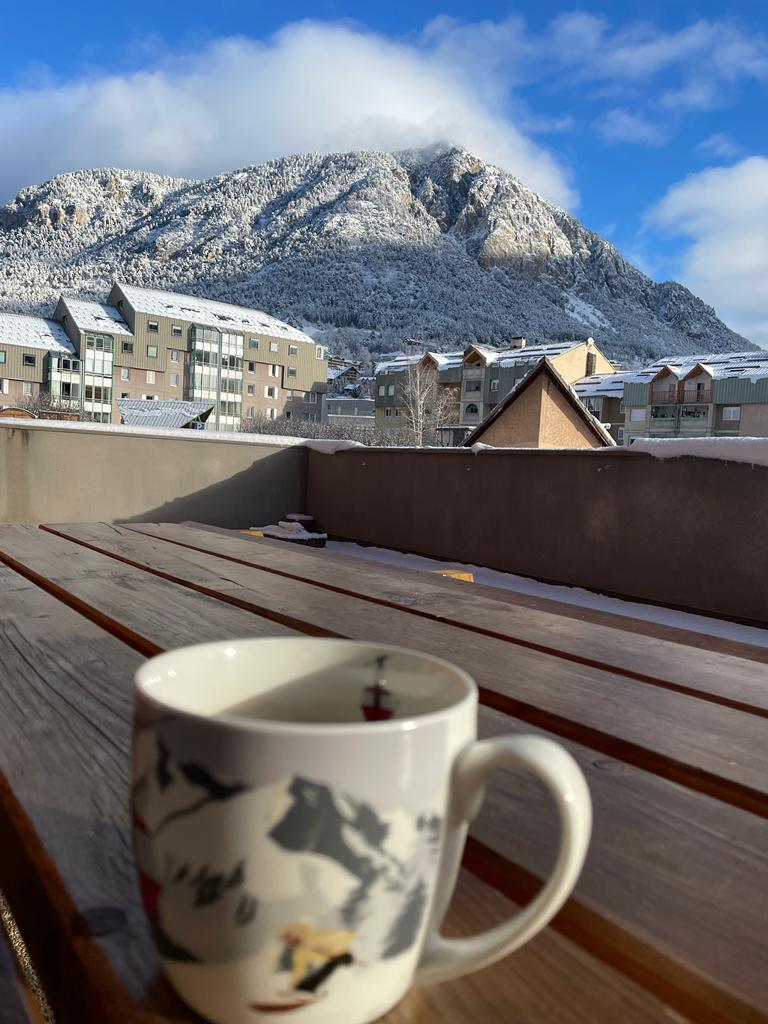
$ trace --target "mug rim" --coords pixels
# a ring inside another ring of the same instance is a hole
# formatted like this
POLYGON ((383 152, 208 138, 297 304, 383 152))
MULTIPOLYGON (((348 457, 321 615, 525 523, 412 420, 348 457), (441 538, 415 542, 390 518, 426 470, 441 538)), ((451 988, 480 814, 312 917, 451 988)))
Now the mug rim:
POLYGON ((434 724, 453 715, 476 707, 478 703, 478 687, 471 675, 462 668, 438 656, 403 646, 342 638, 322 637, 278 637, 245 637, 181 646, 150 657, 142 663, 134 673, 134 696, 158 709, 216 727, 253 733, 264 732, 311 735, 341 733, 348 735, 364 733, 384 734, 411 731, 434 724), (446 707, 433 711, 404 718, 377 721, 321 723, 246 717, 220 712, 208 714, 182 707, 173 702, 159 698, 151 692, 151 683, 157 679, 158 670, 165 671, 166 665, 180 652, 210 652, 236 646, 254 647, 265 644, 284 646, 297 643, 312 646, 334 644, 357 648, 369 647, 381 652, 414 656, 446 669, 456 677, 464 689, 462 697, 446 707))

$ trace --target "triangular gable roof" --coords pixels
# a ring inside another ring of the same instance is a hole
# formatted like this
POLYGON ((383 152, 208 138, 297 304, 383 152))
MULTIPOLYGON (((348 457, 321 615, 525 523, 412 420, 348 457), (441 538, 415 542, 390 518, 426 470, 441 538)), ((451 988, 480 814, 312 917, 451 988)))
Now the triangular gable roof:
POLYGON ((677 380, 679 380, 681 376, 681 372, 680 368, 669 364, 665 364, 658 369, 658 370, 650 379, 650 383, 669 375, 673 376, 677 380))
POLYGON ((698 362, 680 378, 684 380, 701 372, 706 372, 710 377, 714 377, 714 368, 710 365, 700 362, 698 362))
POLYGON ((556 385, 595 436, 606 446, 615 446, 615 441, 603 425, 589 411, 572 388, 559 373, 550 359, 544 355, 528 373, 463 441, 462 445, 468 447, 480 440, 482 436, 491 424, 525 392, 537 378, 543 374, 547 375, 556 385))

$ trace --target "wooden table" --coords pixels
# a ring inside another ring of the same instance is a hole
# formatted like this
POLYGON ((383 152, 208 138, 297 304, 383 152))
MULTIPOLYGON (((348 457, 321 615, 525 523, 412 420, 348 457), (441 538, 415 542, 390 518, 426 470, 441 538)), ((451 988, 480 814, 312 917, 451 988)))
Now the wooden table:
MULTIPOLYGON (((228 637, 306 634, 394 642, 441 655, 468 669, 481 685, 480 733, 533 732, 554 736, 574 754, 589 780, 595 808, 594 839, 576 892, 548 929, 514 956, 467 979, 411 993, 387 1024, 449 1024, 702 1021, 768 1022, 768 650, 328 553, 197 526, 70 524, 46 527, 0 526, 0 882, 59 1023, 195 1021, 161 977, 135 883, 127 814, 132 674, 143 658, 174 646, 228 637)), ((551 863, 556 837, 555 812, 537 783, 516 771, 494 777, 482 813, 472 828, 459 890, 446 927, 451 933, 472 933, 532 898, 551 863)))

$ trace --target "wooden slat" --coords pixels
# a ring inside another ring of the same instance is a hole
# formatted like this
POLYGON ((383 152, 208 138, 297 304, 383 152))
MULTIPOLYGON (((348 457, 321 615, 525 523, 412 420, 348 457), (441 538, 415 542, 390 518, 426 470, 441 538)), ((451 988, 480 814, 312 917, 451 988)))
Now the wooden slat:
MULTIPOLYGON (((227 608, 218 600, 189 590, 55 537, 28 526, 9 525, 0 527, 0 558, 18 570, 29 569, 34 574, 57 585, 55 596, 72 602, 75 607, 127 642, 131 642, 130 629, 143 636, 148 625, 156 643, 168 648, 189 642, 189 624, 205 620, 207 637, 212 640, 243 636, 268 636, 291 635, 294 631, 281 623, 237 608, 227 608), (130 608, 130 627, 125 613, 130 608)), ((155 653, 150 647, 142 653, 155 653)))
POLYGON ((301 621, 357 639, 393 641, 443 656, 472 672, 481 687, 482 699, 491 706, 551 731, 759 814, 768 817, 768 728, 764 719, 683 695, 642 685, 624 677, 532 651, 381 606, 373 606, 350 597, 194 551, 174 547, 130 530, 98 524, 72 524, 57 528, 57 533, 148 569, 228 596, 234 592, 258 614, 267 608, 291 617, 292 625, 302 630, 301 621))
POLYGON ((768 711, 768 649, 613 615, 595 618, 595 611, 537 599, 532 607, 518 603, 521 596, 492 587, 445 579, 439 576, 320 550, 298 549, 288 544, 231 532, 172 524, 131 525, 132 530, 226 557, 236 558, 267 571, 294 574, 319 586, 359 590, 361 579, 366 583, 360 598, 396 605, 414 614, 453 624, 587 662, 598 662, 652 685, 685 688, 701 696, 741 703, 765 715, 768 711), (734 676, 738 678, 738 692, 733 683, 734 676))
MULTIPOLYGON (((761 1019, 763 1013, 755 1007, 768 1008, 768 990, 762 966, 763 951, 755 938, 768 907, 765 897, 755 896, 755 879, 768 879, 768 860, 764 853, 768 831, 765 821, 612 759, 602 758, 583 746, 569 745, 588 777, 596 807, 595 844, 576 893, 576 904, 564 918, 563 927, 579 929, 579 940, 591 948, 611 946, 621 954, 616 961, 626 970, 664 992, 664 998, 687 1010, 706 1007, 737 1020, 761 1019), (729 863, 727 885, 723 878, 723 863, 729 863), (658 908, 676 907, 669 917, 658 908), (733 858, 734 844, 741 856, 733 858)), ((267 579, 247 568, 229 565, 211 556, 176 551, 161 542, 137 539, 109 528, 106 547, 203 583, 212 591, 229 586, 243 597, 248 594, 317 621, 317 613, 330 614, 349 631, 355 616, 376 619, 379 638, 390 639, 393 628, 400 642, 418 643, 403 638, 401 623, 381 619, 401 614, 364 605, 354 608, 350 599, 309 590, 305 598, 294 581, 267 579), (262 593, 245 590, 252 575, 266 590, 262 593)), ((473 834, 536 877, 546 870, 548 852, 554 848, 553 814, 531 780, 519 775, 511 783, 492 783, 489 799, 497 814, 476 824, 473 834), (526 826, 519 834, 499 829, 516 805, 526 826)), ((531 731, 528 724, 483 711, 480 728, 485 732, 497 730, 531 731)), ((518 873, 508 895, 524 899, 527 887, 518 873)), ((93 540, 99 540, 100 527, 84 531, 93 540)), ((190 639, 206 639, 204 634, 190 631, 190 639)), ((472 651, 475 667, 481 651, 472 651)), ((481 638, 481 647, 494 642, 481 638)))
MULTIPOLYGON (((547 929, 510 958, 483 971, 443 985, 412 991, 402 1004, 383 1019, 382 1024, 495 1024, 594 1024, 598 1022, 663 1021, 685 1024, 684 1018, 672 1012, 647 992, 627 982, 625 978, 601 964, 560 936, 547 929), (567 989, 560 983, 564 973, 567 989)), ((445 927, 446 934, 465 935, 475 933, 502 920, 515 910, 514 906, 466 872, 462 872, 455 899, 445 927)))
MULTIPOLYGON (((0 657, 5 668, 0 689, 0 843, 0 877, 61 1024, 127 1024, 131 1022, 194 1022, 157 973, 157 961, 139 901, 132 864, 126 808, 131 702, 130 678, 140 658, 129 648, 31 583, 0 566, 5 615, 0 622, 0 657), (90 933, 88 921, 102 932, 96 940, 90 933)), ((472 1018, 482 1024, 498 1021, 498 1006, 515 1008, 515 1019, 537 1021, 544 1006, 549 1021, 588 1021, 618 1019, 629 1022, 659 1021, 670 1013, 656 998, 558 936, 544 933, 521 953, 471 980, 412 994, 404 1006, 388 1016, 388 1024, 465 1024, 468 1004, 476 1008, 472 1018)), ((464 933, 487 923, 485 913, 505 911, 502 900, 465 875, 451 924, 464 933)))

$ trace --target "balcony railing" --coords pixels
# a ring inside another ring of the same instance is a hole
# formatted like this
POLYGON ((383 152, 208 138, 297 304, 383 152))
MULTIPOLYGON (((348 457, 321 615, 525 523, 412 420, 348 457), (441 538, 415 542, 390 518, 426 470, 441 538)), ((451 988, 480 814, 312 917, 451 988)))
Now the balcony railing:
POLYGON ((675 388, 651 389, 651 403, 656 405, 665 404, 679 404, 712 403, 712 390, 694 389, 686 389, 681 385, 675 388))

